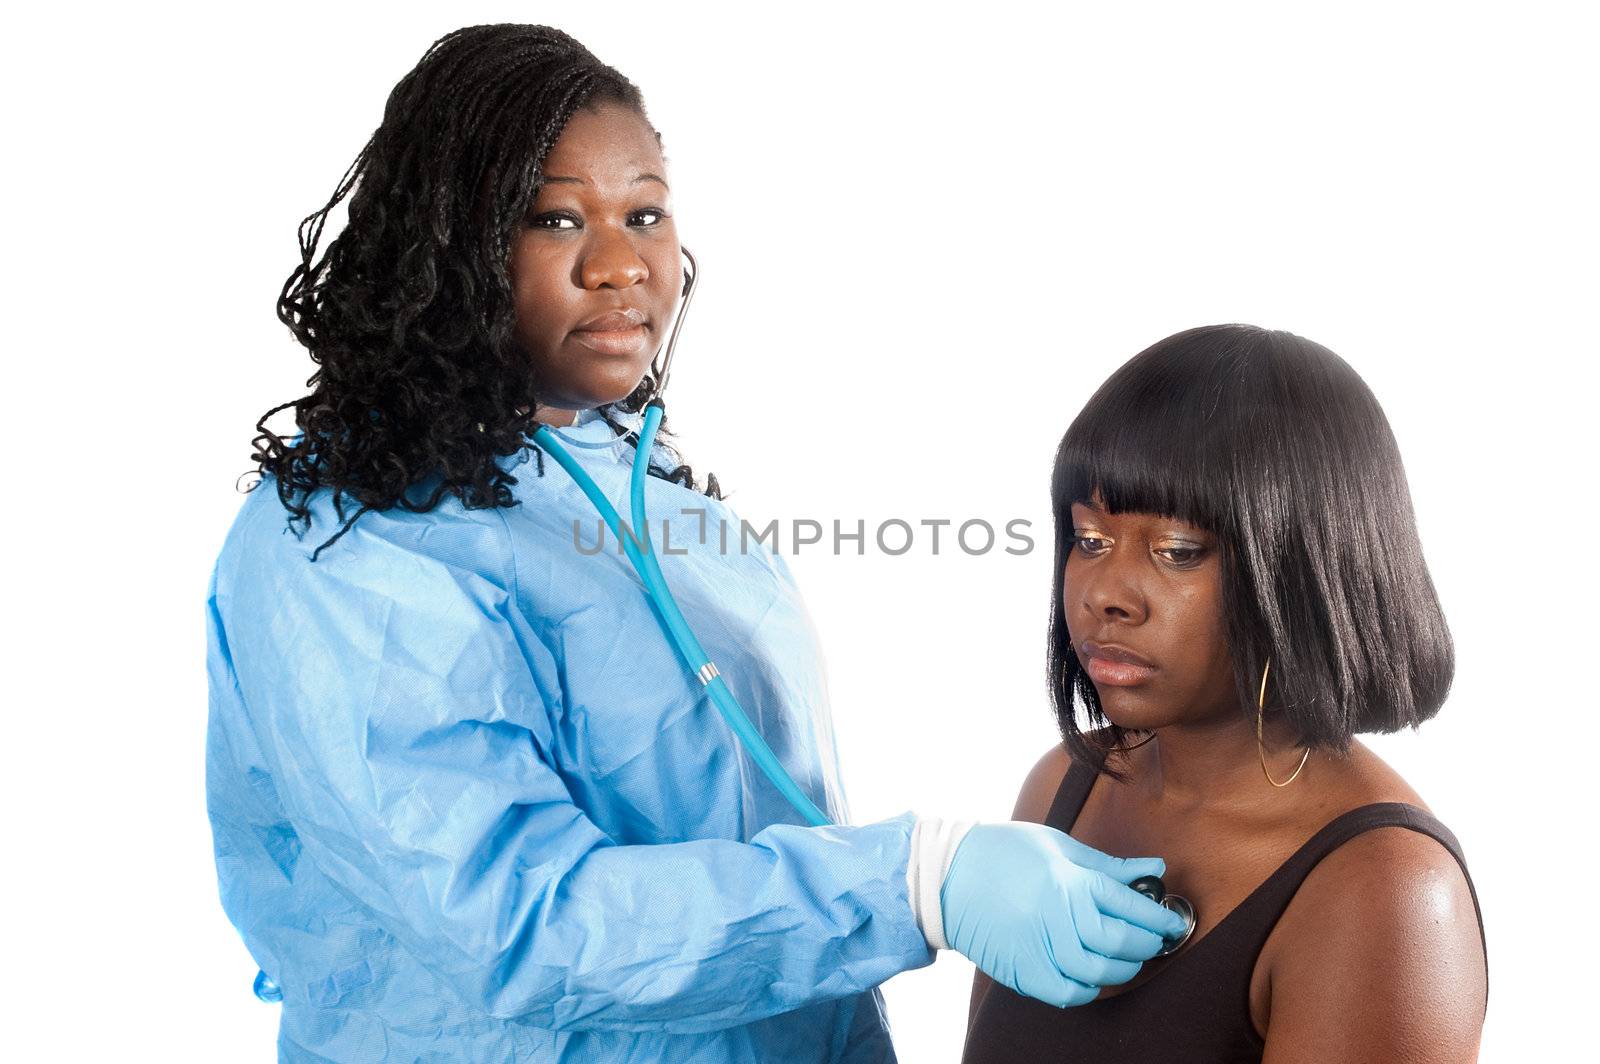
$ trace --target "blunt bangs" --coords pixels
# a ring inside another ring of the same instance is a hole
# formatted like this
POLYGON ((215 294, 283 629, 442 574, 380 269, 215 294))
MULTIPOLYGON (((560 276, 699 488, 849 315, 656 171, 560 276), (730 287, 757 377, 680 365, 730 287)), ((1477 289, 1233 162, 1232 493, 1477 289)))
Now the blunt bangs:
POLYGON ((1064 620, 1062 575, 1072 543, 1071 505, 1099 497, 1108 511, 1160 514, 1201 527, 1219 537, 1224 617, 1241 704, 1254 716, 1257 684, 1269 657, 1268 710, 1282 709, 1304 743, 1343 751, 1354 734, 1411 728, 1438 712, 1453 677, 1454 649, 1418 540, 1408 487, 1391 429, 1375 397, 1354 370, 1330 350, 1294 334, 1241 324, 1191 329, 1158 342, 1123 365, 1102 385, 1071 424, 1058 449, 1051 483, 1056 545, 1048 660, 1051 697, 1068 751, 1103 769, 1109 752, 1127 744, 1125 735, 1104 717, 1093 685, 1077 661, 1064 620), (1097 736, 1091 741, 1077 719, 1080 702, 1097 736))
POLYGON ((1058 449, 1052 496, 1067 503, 1089 503, 1097 493, 1108 511, 1150 513, 1176 518, 1220 534, 1230 517, 1229 490, 1225 474, 1229 454, 1235 443, 1218 419, 1206 415, 1215 410, 1216 403, 1195 402, 1193 367, 1148 366, 1149 372, 1137 372, 1131 361, 1104 383, 1071 426, 1058 449))

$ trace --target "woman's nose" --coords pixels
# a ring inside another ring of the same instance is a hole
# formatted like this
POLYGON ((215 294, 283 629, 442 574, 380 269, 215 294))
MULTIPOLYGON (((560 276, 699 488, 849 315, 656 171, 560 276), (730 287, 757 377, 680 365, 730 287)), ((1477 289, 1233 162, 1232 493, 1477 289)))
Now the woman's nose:
POLYGON ((1128 623, 1140 623, 1145 617, 1144 599, 1135 582, 1115 566, 1109 566, 1096 572, 1083 588, 1083 606, 1096 617, 1128 623))
POLYGON ((587 291, 605 287, 624 288, 640 283, 649 277, 649 268, 625 234, 608 232, 602 229, 597 233, 580 266, 579 282, 587 291))

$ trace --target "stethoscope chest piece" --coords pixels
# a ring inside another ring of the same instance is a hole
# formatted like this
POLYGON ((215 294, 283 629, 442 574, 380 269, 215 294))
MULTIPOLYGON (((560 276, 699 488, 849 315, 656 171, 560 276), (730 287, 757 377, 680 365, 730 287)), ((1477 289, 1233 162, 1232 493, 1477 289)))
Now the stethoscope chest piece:
POLYGON ((1181 948, 1192 935, 1196 922, 1196 911, 1192 903, 1182 896, 1168 893, 1162 880, 1155 876, 1143 876, 1129 883, 1130 888, 1142 894, 1166 908, 1178 914, 1184 921, 1185 929, 1179 937, 1166 939, 1157 956, 1167 956, 1181 948))

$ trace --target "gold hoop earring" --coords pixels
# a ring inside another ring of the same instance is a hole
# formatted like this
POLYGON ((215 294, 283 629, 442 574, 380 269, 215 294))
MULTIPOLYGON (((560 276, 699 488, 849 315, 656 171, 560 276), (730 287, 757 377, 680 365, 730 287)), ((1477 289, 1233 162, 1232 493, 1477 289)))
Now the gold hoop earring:
POLYGON ((1258 701, 1257 737, 1258 743, 1258 753, 1263 773, 1269 783, 1276 788, 1283 788, 1294 782, 1305 766, 1309 758, 1310 746, 1306 747, 1300 762, 1289 778, 1281 783, 1273 779, 1268 769, 1264 752, 1264 699, 1267 680, 1270 669, 1270 657, 1268 657, 1263 672, 1258 701))

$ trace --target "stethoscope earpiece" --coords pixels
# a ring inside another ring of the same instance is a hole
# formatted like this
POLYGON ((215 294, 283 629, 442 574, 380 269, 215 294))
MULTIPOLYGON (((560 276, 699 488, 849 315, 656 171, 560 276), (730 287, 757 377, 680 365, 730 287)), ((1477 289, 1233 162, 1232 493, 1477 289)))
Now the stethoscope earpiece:
POLYGON ((1130 888, 1177 914, 1184 920, 1185 930, 1177 939, 1165 939, 1163 947, 1156 956, 1165 956, 1176 952, 1192 935, 1196 922, 1196 911, 1192 903, 1182 896, 1167 893, 1162 878, 1153 875, 1140 877, 1129 884, 1130 888))

